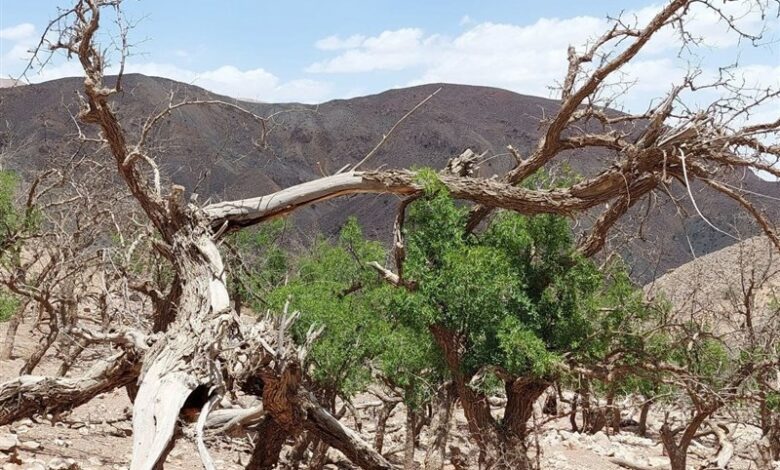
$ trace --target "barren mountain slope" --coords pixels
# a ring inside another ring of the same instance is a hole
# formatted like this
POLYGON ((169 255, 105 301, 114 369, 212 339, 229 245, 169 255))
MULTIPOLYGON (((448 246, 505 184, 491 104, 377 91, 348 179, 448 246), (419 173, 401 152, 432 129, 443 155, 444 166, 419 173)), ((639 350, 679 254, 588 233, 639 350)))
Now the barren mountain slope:
POLYGON ((773 303, 780 299, 780 254, 766 237, 756 236, 693 260, 662 276, 647 285, 645 289, 650 296, 662 295, 680 310, 696 313, 702 311, 728 318, 734 316, 735 307, 734 302, 741 302, 744 292, 751 288, 755 293, 755 310, 773 308, 773 303))
MULTIPOLYGON (((484 163, 482 176, 502 172, 513 163, 505 148, 509 143, 526 155, 537 140, 540 120, 557 107, 557 102, 492 88, 455 85, 428 85, 392 90, 373 96, 331 101, 314 107, 292 104, 240 103, 261 115, 276 113, 266 144, 262 145, 260 125, 243 114, 217 107, 186 107, 174 113, 153 137, 164 174, 200 195, 200 199, 261 195, 329 173, 360 160, 392 125, 416 104, 440 86, 443 90, 406 121, 365 168, 425 166, 441 168, 448 159, 468 147, 480 153, 503 154, 484 163)), ((47 165, 50 154, 67 155, 77 131, 69 113, 77 113, 77 92, 82 80, 74 78, 21 87, 0 89, 0 144, 6 159, 3 164, 27 173, 47 165)), ((644 204, 634 208, 634 216, 651 216, 643 223, 627 221, 621 228, 628 234, 640 233, 643 238, 622 249, 640 280, 648 280, 690 259, 690 245, 698 256, 730 244, 733 240, 711 229, 701 218, 695 216, 684 191, 677 187, 675 193, 688 216, 678 216, 679 209, 665 196, 659 197, 649 212, 644 204)), ((389 238, 395 204, 391 197, 369 196, 357 204, 345 199, 321 204, 296 214, 296 227, 304 240, 317 232, 334 233, 349 215, 357 215, 371 237, 389 238)), ((218 98, 201 88, 160 78, 127 75, 117 111, 136 133, 147 116, 165 108, 173 91, 175 103, 185 98, 218 98)), ((719 227, 746 226, 735 203, 694 186, 694 193, 700 209, 719 227)), ((586 175, 612 161, 610 156, 584 153, 570 155, 571 167, 586 175)), ((767 183, 750 174, 735 176, 733 182, 753 192, 780 195, 780 183, 767 183)), ((746 233, 755 233, 754 227, 747 227, 746 233)))

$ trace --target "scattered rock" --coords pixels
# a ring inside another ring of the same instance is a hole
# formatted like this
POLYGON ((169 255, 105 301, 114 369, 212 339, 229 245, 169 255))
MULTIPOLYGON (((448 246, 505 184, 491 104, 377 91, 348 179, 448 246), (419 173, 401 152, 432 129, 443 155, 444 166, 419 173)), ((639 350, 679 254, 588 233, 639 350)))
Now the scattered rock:
POLYGON ((622 446, 613 446, 609 451, 608 455, 618 459, 629 461, 637 461, 637 459, 632 452, 629 451, 622 446))
POLYGON ((610 441, 610 439, 603 431, 599 431, 599 432, 594 433, 591 437, 592 442, 595 444, 605 445, 609 445, 610 441))
POLYGON ((658 441, 654 441, 648 438, 644 438, 633 434, 627 433, 622 433, 612 437, 613 441, 615 441, 634 446, 647 447, 653 447, 658 444, 658 441))
POLYGON ((551 431, 553 432, 548 432, 544 434, 541 440, 542 444, 550 447, 554 447, 560 444, 564 440, 559 433, 555 431, 551 431))
POLYGON ((0 435, 0 452, 7 453, 11 453, 17 446, 18 448, 19 443, 15 435, 11 434, 5 435, 0 435))
POLYGON ((22 442, 19 446, 20 449, 28 451, 35 451, 39 450, 43 447, 42 446, 39 442, 35 441, 24 441, 26 442, 22 442))
POLYGON ((112 425, 108 432, 114 436, 123 437, 127 437, 132 436, 132 428, 129 424, 123 423, 119 423, 112 425))
POLYGON ((74 459, 69 459, 55 458, 48 462, 48 470, 79 470, 80 467, 74 459))
POLYGON ((648 466, 655 467, 669 467, 669 457, 651 456, 646 458, 648 466))
POLYGON ((565 456, 559 455, 554 455, 547 460, 547 465, 542 468, 550 468, 558 470, 567 470, 571 468, 568 460, 565 456))

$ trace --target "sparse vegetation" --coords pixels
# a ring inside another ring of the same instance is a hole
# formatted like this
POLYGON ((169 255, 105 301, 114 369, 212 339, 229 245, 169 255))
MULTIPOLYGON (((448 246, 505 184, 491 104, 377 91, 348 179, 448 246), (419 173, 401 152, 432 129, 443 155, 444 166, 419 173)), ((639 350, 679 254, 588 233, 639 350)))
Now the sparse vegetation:
MULTIPOLYGON (((620 75, 654 37, 674 31, 682 48, 697 45, 686 27, 694 6, 720 16, 723 25, 740 39, 755 41, 712 1, 669 0, 646 18, 616 18, 605 35, 570 51, 557 105, 540 120, 538 139, 525 155, 509 146, 512 168, 491 178, 477 171, 484 156, 466 149, 441 168, 364 169, 407 118, 439 93, 439 88, 410 109, 360 158, 320 178, 243 199, 200 203, 199 196, 165 178, 168 167, 157 161, 172 119, 189 108, 221 109, 252 123, 260 134, 245 139, 264 158, 279 112, 261 117, 252 105, 210 97, 171 101, 137 122, 116 110, 124 75, 104 81, 112 50, 99 42, 110 36, 119 65, 128 57, 128 25, 118 0, 75 0, 49 26, 34 55, 44 65, 49 52, 77 58, 84 74, 75 134, 48 168, 26 181, 9 171, 0 173, 0 322, 12 319, 1 360, 12 360, 13 339, 23 316, 37 340, 21 359, 19 374, 0 384, 0 427, 28 418, 65 423, 69 414, 101 395, 124 389, 132 405, 132 428, 119 435, 132 438, 131 470, 159 470, 180 443, 192 441, 197 449, 188 464, 217 468, 210 452, 220 441, 245 469, 296 468, 445 469, 525 470, 542 467, 542 453, 570 426, 569 441, 623 438, 635 430, 647 447, 661 443, 671 470, 687 470, 693 451, 702 469, 727 468, 734 462, 769 470, 780 458, 779 311, 773 286, 778 269, 746 253, 738 259, 739 279, 725 291, 720 274, 694 289, 640 290, 614 245, 621 219, 641 216, 634 208, 668 195, 680 209, 682 193, 705 224, 711 225, 696 203, 693 188, 714 192, 740 206, 767 238, 769 261, 780 246, 774 220, 733 183, 738 172, 762 171, 780 178, 780 170, 766 159, 779 157, 780 120, 742 122, 757 106, 778 102, 778 90, 748 88, 726 73, 711 77, 695 69, 641 113, 613 113, 614 93, 627 88, 620 75), (310 243, 281 241, 292 225, 284 216, 336 198, 365 193, 398 196, 391 244, 369 239, 354 218, 341 226, 337 238, 312 233, 310 243), (572 156, 593 159, 593 167, 580 177, 566 163, 572 156), (114 35, 104 36, 106 10, 114 12, 114 35), (757 430, 762 434, 752 443, 738 436, 757 430)), ((644 465, 612 451, 612 464, 640 470, 644 465)), ((18 460, 19 442, 2 442, 1 453, 18 460)), ((771 2, 751 0, 744 5, 768 13, 771 2)), ((60 152, 47 142, 42 151, 60 152)))

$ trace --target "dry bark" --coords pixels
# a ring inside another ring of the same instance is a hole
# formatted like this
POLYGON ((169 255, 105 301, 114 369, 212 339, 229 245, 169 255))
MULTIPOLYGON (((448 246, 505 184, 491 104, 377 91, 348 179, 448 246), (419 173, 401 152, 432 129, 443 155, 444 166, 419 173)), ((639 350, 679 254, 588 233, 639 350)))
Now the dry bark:
POLYGON ((249 462, 246 466, 246 470, 267 470, 275 468, 279 461, 279 457, 283 446, 289 435, 286 431, 279 426, 269 415, 258 425, 255 439, 255 443, 251 458, 249 462))
POLYGON ((415 470, 415 461, 416 441, 417 437, 416 432, 418 415, 414 410, 408 409, 406 413, 404 446, 403 467, 404 470, 415 470))
MULTIPOLYGON (((115 86, 107 87, 103 82, 105 54, 94 40, 100 24, 101 8, 118 6, 119 1, 77 0, 49 26, 71 21, 57 41, 47 45, 77 58, 85 72, 84 97, 78 121, 99 127, 100 137, 86 139, 107 146, 116 171, 156 232, 154 247, 171 266, 175 279, 166 295, 153 294, 152 332, 159 333, 150 347, 133 348, 117 337, 106 339, 126 351, 97 365, 81 379, 24 376, 0 386, 0 425, 38 412, 63 412, 113 388, 139 383, 133 406, 133 455, 130 470, 158 469, 173 444, 179 412, 194 392, 202 391, 209 402, 235 385, 253 389, 263 400, 265 434, 279 429, 276 440, 262 439, 255 463, 260 469, 273 463, 284 440, 306 431, 365 469, 393 469, 385 458, 321 406, 303 384, 305 347, 298 351, 285 336, 292 318, 285 315, 281 324, 264 319, 251 329, 241 324, 231 306, 223 262, 216 241, 227 232, 275 218, 314 203, 356 193, 386 193, 415 197, 425 192, 416 172, 403 170, 345 172, 287 188, 265 196, 199 207, 182 199, 184 188, 174 186, 165 194, 157 165, 146 149, 146 139, 154 127, 173 111, 188 104, 228 106, 251 115, 265 128, 265 120, 234 104, 210 101, 174 104, 145 123, 136 142, 132 142, 110 103, 112 96, 121 91, 124 49, 115 86)), ((780 156, 780 148, 763 143, 761 137, 777 131, 780 121, 735 129, 717 123, 723 115, 703 116, 699 113, 675 117, 675 125, 667 125, 682 86, 645 114, 613 117, 592 102, 609 76, 633 59, 655 33, 682 20, 693 0, 674 0, 665 5, 644 28, 628 28, 621 22, 581 53, 569 51, 570 66, 562 88, 562 107, 549 121, 535 151, 500 181, 470 177, 468 169, 438 176, 453 197, 476 203, 469 226, 473 230, 494 206, 523 213, 571 215, 609 204, 580 249, 589 256, 603 247, 609 230, 637 200, 675 178, 687 185, 696 179, 739 202, 780 249, 780 240, 766 217, 744 197, 716 180, 720 170, 755 168, 780 176, 780 171, 757 158, 743 157, 745 150, 780 156), (575 149, 596 149, 620 156, 615 164, 589 178, 565 188, 535 190, 516 186, 563 152, 575 149), (616 123, 644 123, 639 135, 610 128, 599 134, 580 131, 592 120, 609 127, 616 123), (623 48, 588 72, 581 67, 615 41, 626 41, 623 48)), ((460 338, 439 324, 430 330, 444 355, 472 434, 482 451, 482 462, 495 468, 527 468, 530 464, 525 453, 525 438, 533 404, 548 385, 545 381, 526 381, 506 376, 507 404, 503 420, 493 418, 487 397, 473 390, 462 367, 460 338)), ((692 437, 687 428, 678 444, 671 429, 661 430, 674 470, 685 467, 685 451, 692 437)), ((5 284, 42 302, 50 301, 9 281, 5 284)), ((52 316, 49 345, 57 338, 56 316, 52 316)), ((67 304, 61 302, 47 306, 49 315, 67 304)), ((397 240, 399 261, 403 255, 403 240, 397 240)), ((409 287, 399 269, 397 284, 409 287)), ((74 329, 64 313, 62 327, 74 329)))
POLYGON ((448 441, 453 411, 455 397, 455 391, 452 383, 449 382, 439 390, 435 406, 434 416, 430 427, 431 431, 423 464, 423 470, 442 470, 445 463, 447 441, 448 441))
POLYGON ((504 377, 507 400, 503 418, 499 421, 493 417, 489 399, 486 394, 477 391, 468 384, 472 377, 463 371, 463 361, 461 355, 464 348, 458 335, 442 325, 431 326, 431 331, 437 343, 443 352, 445 360, 453 381, 455 392, 461 403, 468 426, 470 436, 474 439, 480 450, 480 463, 488 468, 497 469, 527 469, 533 467, 527 453, 526 439, 529 431, 527 425, 533 411, 533 404, 551 384, 542 380, 529 380, 513 377, 504 377))
POLYGON ((0 346, 0 360, 5 361, 10 361, 12 358, 17 330, 21 323, 22 317, 21 313, 17 313, 11 317, 7 325, 7 329, 4 340, 0 346))
POLYGON ((381 406, 380 406, 376 420, 376 427, 374 439, 374 449, 381 454, 383 452, 387 421, 390 417, 393 411, 399 403, 398 401, 383 401, 381 406))
POLYGON ((638 436, 645 437, 647 433, 647 425, 649 413, 653 403, 653 399, 648 399, 644 401, 641 407, 640 415, 638 423, 638 436))
POLYGON ((101 394, 126 385, 137 379, 139 371, 135 359, 124 352, 107 358, 96 364, 80 378, 55 378, 25 375, 11 381, 0 384, 0 425, 9 424, 19 419, 39 414, 57 414, 69 411, 101 394))

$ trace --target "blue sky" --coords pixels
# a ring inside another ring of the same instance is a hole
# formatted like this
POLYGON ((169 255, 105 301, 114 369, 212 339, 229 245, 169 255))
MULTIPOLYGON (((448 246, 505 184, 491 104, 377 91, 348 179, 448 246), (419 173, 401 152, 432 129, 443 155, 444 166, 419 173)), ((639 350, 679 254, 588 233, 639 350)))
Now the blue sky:
MULTIPOLYGON (((528 94, 551 96, 548 87, 561 78, 566 64, 566 46, 582 44, 606 28, 605 16, 623 13, 629 18, 645 22, 662 3, 611 0, 482 1, 290 1, 282 2, 193 0, 187 1, 125 0, 125 14, 139 25, 130 33, 134 56, 129 58, 129 70, 176 79, 232 96, 265 101, 295 101, 310 102, 375 93, 389 88, 438 81, 497 86, 528 94)), ((780 47, 777 43, 780 23, 776 18, 763 23, 756 11, 739 20, 752 31, 766 26, 766 46, 755 48, 742 46, 710 12, 702 11, 694 15, 690 27, 705 39, 706 44, 680 59, 672 33, 661 35, 626 73, 639 81, 626 101, 629 107, 641 107, 643 101, 668 89, 692 59, 707 71, 738 59, 747 80, 773 85, 780 80, 780 47)), ((0 77, 19 74, 27 51, 65 0, 0 0, 0 77)), ((28 75, 31 82, 79 74, 77 64, 57 60, 41 73, 28 75)))

